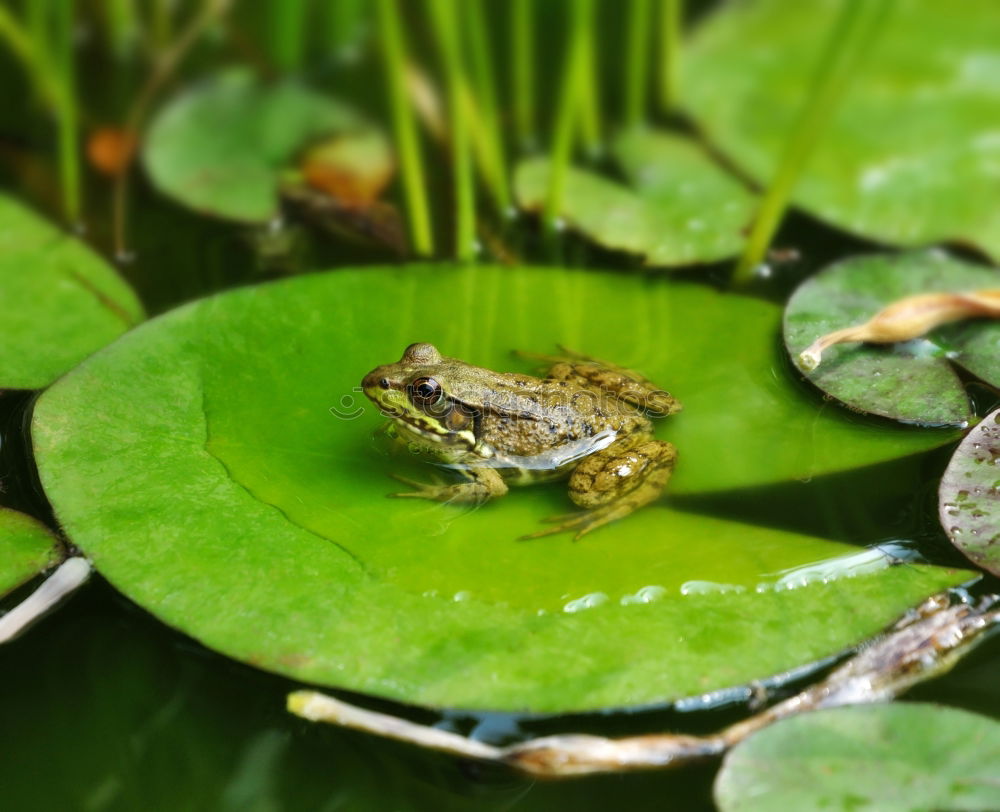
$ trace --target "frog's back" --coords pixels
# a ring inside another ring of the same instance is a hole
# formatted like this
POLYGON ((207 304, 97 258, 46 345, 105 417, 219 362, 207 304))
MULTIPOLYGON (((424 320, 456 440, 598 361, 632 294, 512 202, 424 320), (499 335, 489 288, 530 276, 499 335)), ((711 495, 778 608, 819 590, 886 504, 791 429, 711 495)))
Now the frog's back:
MULTIPOLYGON (((563 450, 570 456, 575 456, 574 448, 613 439, 617 435, 650 429, 651 424, 643 414, 627 403, 609 393, 567 381, 542 380, 523 375, 510 374, 502 376, 506 385, 498 388, 493 399, 483 404, 480 422, 480 440, 502 453, 526 457, 549 454, 563 450)), ((554 458, 561 458, 561 453, 555 453, 554 458)))

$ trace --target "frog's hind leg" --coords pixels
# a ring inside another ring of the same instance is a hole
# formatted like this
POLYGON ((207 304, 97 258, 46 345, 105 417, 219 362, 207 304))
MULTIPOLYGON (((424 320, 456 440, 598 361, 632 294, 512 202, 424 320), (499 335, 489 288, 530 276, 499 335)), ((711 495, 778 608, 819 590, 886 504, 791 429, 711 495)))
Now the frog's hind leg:
POLYGON ((570 498, 585 511, 544 519, 556 526, 521 537, 528 539, 569 531, 575 531, 575 540, 605 524, 628 515, 659 497, 671 476, 676 460, 676 449, 672 444, 643 436, 634 436, 626 438, 583 460, 574 471, 569 480, 570 498))
POLYGON ((551 356, 526 353, 517 353, 522 356, 550 363, 546 375, 547 379, 570 381, 581 386, 598 388, 639 408, 660 415, 670 415, 681 411, 681 405, 674 397, 636 371, 574 352, 560 346, 564 356, 551 356))
POLYGON ((468 477, 467 481, 456 483, 446 483, 437 478, 431 483, 424 483, 393 474, 393 478, 415 489, 411 491, 387 494, 393 498, 420 498, 434 501, 470 504, 480 504, 503 495, 508 491, 508 487, 498 472, 492 468, 477 468, 462 472, 468 477))

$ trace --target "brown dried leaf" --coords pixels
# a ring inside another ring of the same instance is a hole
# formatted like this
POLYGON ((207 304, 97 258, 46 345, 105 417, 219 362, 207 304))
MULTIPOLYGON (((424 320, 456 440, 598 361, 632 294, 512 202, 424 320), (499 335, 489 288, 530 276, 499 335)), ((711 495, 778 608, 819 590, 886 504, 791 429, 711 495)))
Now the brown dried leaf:
POLYGON ((806 371, 813 371, 821 363, 823 351, 833 345, 848 342, 893 343, 914 339, 943 324, 969 318, 1000 318, 1000 289, 988 289, 961 293, 933 293, 910 296, 894 302, 877 313, 866 323, 834 331, 817 339, 799 355, 800 367, 806 371))

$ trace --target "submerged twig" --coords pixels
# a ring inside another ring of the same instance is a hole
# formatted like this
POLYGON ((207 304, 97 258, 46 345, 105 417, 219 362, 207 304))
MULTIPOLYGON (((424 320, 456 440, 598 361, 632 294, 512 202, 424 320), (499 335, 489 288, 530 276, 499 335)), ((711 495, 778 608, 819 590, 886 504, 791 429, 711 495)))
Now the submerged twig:
POLYGON ((54 607, 86 582, 91 572, 91 566, 84 557, 71 557, 64 562, 29 596, 9 612, 0 617, 0 643, 6 643, 15 638, 54 607))
POLYGON ((817 339, 798 356, 799 366, 807 372, 816 369, 821 362, 823 351, 836 344, 848 342, 892 343, 914 339, 941 325, 964 319, 981 317, 1000 318, 1000 288, 960 293, 932 293, 915 295, 898 300, 875 314, 868 322, 834 331, 817 339))
POLYGON ((752 717, 707 736, 655 734, 615 739, 582 734, 551 735, 502 748, 381 713, 365 710, 312 690, 295 691, 288 696, 287 709, 309 720, 327 722, 407 742, 460 757, 500 763, 535 776, 553 778, 598 773, 670 767, 719 755, 759 730, 779 720, 809 710, 888 701, 914 685, 945 672, 984 637, 984 632, 1000 623, 1000 595, 985 596, 976 607, 966 603, 951 604, 948 594, 935 595, 901 618, 887 632, 817 684, 752 717))

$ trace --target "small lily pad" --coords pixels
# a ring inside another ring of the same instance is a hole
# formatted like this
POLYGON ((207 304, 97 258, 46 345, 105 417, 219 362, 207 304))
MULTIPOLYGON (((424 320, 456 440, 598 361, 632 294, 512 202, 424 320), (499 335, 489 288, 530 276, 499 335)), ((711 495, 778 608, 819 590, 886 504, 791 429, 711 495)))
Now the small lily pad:
POLYGON ((1000 575, 1000 409, 986 416, 963 440, 955 452, 944 474, 939 491, 939 506, 941 522, 953 544, 957 547, 972 561, 995 574, 1000 575))
MULTIPOLYGON (((889 9, 876 41, 861 60, 858 71, 796 185, 793 202, 837 227, 878 241, 914 247, 947 240, 974 244, 993 256, 1000 257, 1000 207, 996 206, 1000 169, 1000 131, 996 128, 1000 86, 996 79, 1000 58, 1000 15, 993 0, 967 0, 957 9, 938 0, 912 0, 889 9)), ((844 4, 839 0, 788 3, 784 0, 752 0, 720 4, 706 17, 685 48, 682 104, 717 147, 759 182, 769 183, 793 124, 807 98, 816 67, 844 4)))
MULTIPOLYGON (((924 338, 897 344, 877 345, 858 343, 840 344, 825 350, 819 368, 802 372, 815 385, 852 409, 917 424, 965 426, 972 416, 969 399, 953 365, 961 366, 995 384, 1000 384, 1000 323, 980 320, 938 328, 924 338)), ((790 299, 785 312, 784 333, 786 348, 801 369, 800 353, 819 337, 839 329, 865 322, 879 310, 904 297, 922 293, 967 291, 999 286, 1000 274, 996 270, 963 262, 934 250, 916 252, 859 256, 834 264, 802 283, 790 299)))
POLYGON ((46 527, 36 520, 20 512, 0 507, 0 596, 7 594, 36 575, 57 563, 62 557, 58 541, 46 527))
POLYGON ((88 355, 116 338, 143 318, 143 310, 131 289, 99 256, 81 242, 39 217, 11 198, 0 195, 0 320, 3 332, 3 352, 0 356, 0 389, 31 389, 44 387, 88 355))
POLYGON ((771 304, 665 279, 535 268, 415 266, 348 270, 233 291, 168 313, 99 353, 43 395, 34 412, 32 434, 42 484, 65 531, 110 582, 165 621, 230 656, 301 679, 427 705, 546 711, 647 704, 731 687, 793 669, 864 640, 922 597, 968 578, 970 573, 918 565, 899 567, 882 552, 654 505, 575 544, 569 537, 519 542, 545 516, 569 509, 565 483, 521 489, 472 511, 453 505, 386 499, 393 474, 429 479, 432 467, 406 453, 391 455, 372 437, 384 420, 357 391, 362 376, 418 338, 433 342, 450 354, 491 368, 530 370, 530 362, 511 357, 513 347, 545 352, 560 343, 641 369, 685 401, 685 411, 658 426, 681 449, 675 489, 688 492, 806 475, 916 452, 948 439, 947 433, 853 426, 774 375, 779 309, 771 304))
MULTIPOLYGON (((643 256, 645 264, 652 267, 673 267, 721 260, 736 254, 744 243, 744 231, 754 212, 755 196, 711 159, 701 147, 689 139, 664 132, 634 130, 617 139, 613 152, 629 183, 624 184, 590 170, 569 168, 560 216, 571 227, 605 248, 643 256)), ((550 175, 548 159, 537 158, 524 161, 516 170, 515 185, 520 207, 532 211, 542 210, 547 194, 550 175)))
POLYGON ((265 223, 278 213, 280 174, 290 167, 296 154, 315 140, 332 135, 362 136, 370 154, 372 138, 380 139, 386 151, 385 140, 373 130, 372 125, 348 106, 290 80, 268 85, 258 83, 250 73, 236 69, 213 77, 175 97, 160 111, 151 125, 143 150, 145 164, 155 185, 165 194, 195 210, 218 217, 252 223, 265 223))
POLYGON ((1000 722, 963 710, 927 704, 898 703, 885 705, 845 707, 808 713, 784 720, 756 734, 732 750, 724 762, 714 788, 715 799, 722 812, 770 812, 785 809, 807 812, 814 810, 878 809, 882 812, 922 812, 926 810, 982 810, 998 808, 1000 797, 997 766, 1000 761, 1000 722))

